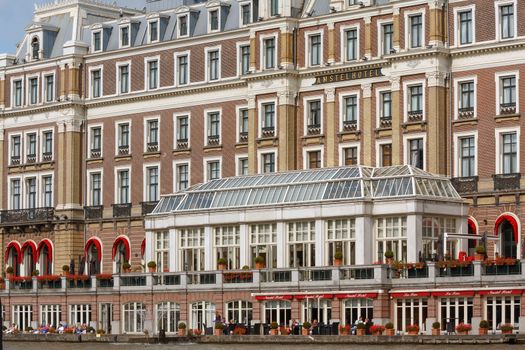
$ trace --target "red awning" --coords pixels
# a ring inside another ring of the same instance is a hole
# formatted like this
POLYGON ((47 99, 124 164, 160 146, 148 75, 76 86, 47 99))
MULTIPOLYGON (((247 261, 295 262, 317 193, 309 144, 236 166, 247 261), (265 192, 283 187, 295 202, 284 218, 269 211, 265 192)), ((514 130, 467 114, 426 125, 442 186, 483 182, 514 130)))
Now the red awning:
POLYGON ((18 263, 19 265, 22 261, 22 257, 20 244, 14 240, 7 245, 4 258, 6 264, 8 263, 9 255, 9 251, 14 248, 17 253, 17 257, 18 263))
POLYGON ((469 217, 468 220, 468 226, 473 234, 478 234, 476 227, 476 225, 473 218, 469 217))
POLYGON ((498 236, 498 229, 499 227, 505 220, 509 222, 513 228, 514 234, 514 241, 517 242, 519 241, 518 236, 518 224, 514 217, 508 214, 503 214, 498 217, 495 223, 494 230, 494 235, 498 236))
POLYGON ((125 250, 125 260, 129 262, 130 258, 130 248, 128 239, 125 239, 127 238, 121 236, 116 239, 113 245, 112 252, 112 260, 114 260, 117 252, 117 249, 120 243, 124 244, 125 250))
POLYGON ((311 299, 331 299, 333 298, 333 294, 306 294, 302 295, 295 295, 294 298, 298 300, 311 299))
POLYGON ((514 290, 483 290, 478 292, 479 295, 498 296, 511 295, 521 295, 523 292, 523 290, 516 289, 514 290))
POLYGON ((345 294, 337 294, 334 296, 338 299, 351 299, 362 298, 373 299, 377 298, 378 294, 379 293, 349 293, 345 294))
POLYGON ((294 296, 290 295, 260 295, 255 297, 257 301, 258 300, 260 301, 269 300, 292 300, 294 296))
POLYGON ((37 248, 34 242, 30 241, 26 241, 22 246, 21 250, 23 255, 28 248, 32 250, 32 255, 35 262, 37 258, 37 248))
POLYGON ((39 257, 40 257, 41 251, 44 247, 47 247, 49 253, 48 257, 48 261, 51 263, 53 259, 53 253, 52 246, 51 242, 47 239, 45 239, 41 241, 38 246, 37 253, 36 261, 38 261, 39 257))
POLYGON ((141 244, 141 257, 144 257, 146 245, 146 241, 144 238, 141 244))
POLYGON ((429 292, 404 292, 402 293, 390 293, 391 297, 396 298, 402 298, 421 297, 428 297, 432 294, 429 292))
POLYGON ((455 297, 462 296, 469 297, 473 297, 475 293, 474 291, 443 291, 439 292, 431 292, 432 296, 437 297, 455 297))
POLYGON ((95 238, 90 238, 87 242, 85 246, 85 253, 86 257, 87 257, 89 249, 93 243, 97 249, 97 258, 100 263, 102 256, 102 249, 101 244, 99 240, 95 238))

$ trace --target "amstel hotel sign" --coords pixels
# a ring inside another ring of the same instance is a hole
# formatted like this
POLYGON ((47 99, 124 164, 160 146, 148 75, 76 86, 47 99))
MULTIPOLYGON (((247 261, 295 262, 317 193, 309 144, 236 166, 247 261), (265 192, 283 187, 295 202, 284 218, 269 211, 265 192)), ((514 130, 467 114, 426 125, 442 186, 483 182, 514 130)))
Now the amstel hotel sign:
POLYGON ((314 85, 324 84, 337 82, 357 80, 370 78, 383 76, 381 67, 376 67, 378 68, 373 68, 357 70, 344 72, 321 75, 317 76, 314 85))

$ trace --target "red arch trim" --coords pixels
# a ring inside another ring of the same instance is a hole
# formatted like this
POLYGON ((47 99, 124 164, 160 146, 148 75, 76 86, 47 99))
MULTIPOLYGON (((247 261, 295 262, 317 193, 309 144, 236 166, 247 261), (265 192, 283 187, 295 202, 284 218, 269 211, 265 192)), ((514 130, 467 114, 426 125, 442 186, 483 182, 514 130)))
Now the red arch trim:
POLYGON ((474 234, 478 234, 476 227, 476 225, 473 219, 472 218, 468 218, 468 225, 471 230, 474 234))
POLYGON ((494 235, 498 236, 498 229, 499 227, 505 220, 509 222, 513 228, 514 232, 514 238, 515 242, 518 242, 518 224, 514 217, 505 213, 497 218, 494 228, 494 235))
POLYGON ((37 262, 40 256, 41 252, 45 245, 48 249, 49 254, 48 258, 48 261, 51 263, 53 259, 53 250, 52 245, 50 241, 46 239, 44 239, 39 243, 37 251, 37 256, 36 258, 37 262))
POLYGON ((126 238, 122 237, 118 237, 115 241, 113 245, 112 252, 112 260, 114 260, 117 250, 118 245, 121 243, 123 243, 125 248, 125 258, 129 263, 130 257, 130 249, 129 242, 126 238))
POLYGON ((33 260, 34 258, 36 262, 37 260, 37 248, 34 242, 30 241, 26 241, 22 246, 22 250, 21 248, 22 254, 23 254, 28 247, 32 250, 33 256, 33 260))
POLYGON ((9 253, 10 249, 14 248, 16 250, 18 258, 18 264, 21 264, 22 260, 21 248, 19 243, 17 242, 11 242, 7 245, 4 258, 6 264, 7 264, 9 256, 9 253))
POLYGON ((144 238, 141 244, 141 256, 144 257, 146 245, 146 241, 144 238))
POLYGON ((102 256, 102 249, 101 244, 99 240, 94 238, 90 238, 87 242, 85 246, 85 255, 87 258, 89 248, 93 243, 96 247, 98 252, 98 254, 97 258, 100 263, 102 256))

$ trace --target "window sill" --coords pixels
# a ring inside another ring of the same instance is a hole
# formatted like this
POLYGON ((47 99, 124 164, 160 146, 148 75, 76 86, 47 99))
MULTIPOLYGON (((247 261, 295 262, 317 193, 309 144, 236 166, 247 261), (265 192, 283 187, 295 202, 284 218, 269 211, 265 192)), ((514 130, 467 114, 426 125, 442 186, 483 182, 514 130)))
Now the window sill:
POLYGON ((203 147, 203 150, 206 152, 208 152, 216 150, 222 150, 222 144, 218 144, 216 145, 207 145, 203 147))
POLYGON ((515 113, 511 114, 501 114, 494 116, 494 120, 497 122, 511 121, 515 121, 519 120, 521 116, 520 113, 515 113))
POLYGON ((183 148, 175 149, 171 152, 175 155, 177 154, 181 154, 190 153, 191 152, 191 148, 189 147, 187 148, 183 148))
POLYGON ((454 126, 469 125, 476 125, 478 122, 478 118, 473 118, 469 119, 457 119, 452 122, 454 126))
POLYGON ((131 160, 132 157, 131 154, 128 154, 124 155, 115 155, 115 160, 118 161, 127 160, 131 160))

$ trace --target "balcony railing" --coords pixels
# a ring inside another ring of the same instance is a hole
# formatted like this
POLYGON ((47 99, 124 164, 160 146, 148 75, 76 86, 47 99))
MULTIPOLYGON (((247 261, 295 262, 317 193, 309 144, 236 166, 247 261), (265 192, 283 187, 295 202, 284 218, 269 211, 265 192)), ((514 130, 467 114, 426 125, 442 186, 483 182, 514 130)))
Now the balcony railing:
POLYGON ((392 273, 392 278, 404 278, 409 279, 424 278, 428 278, 429 274, 428 266, 426 266, 422 268, 416 268, 404 269, 393 274, 392 273))
POLYGON ((158 201, 150 201, 146 202, 141 202, 141 212, 142 216, 149 214, 154 210, 158 203, 158 201))
POLYGON ((67 283, 68 288, 73 289, 84 289, 91 288, 92 286, 92 281, 90 277, 84 280, 79 279, 77 280, 68 280, 68 285, 67 283))
POLYGON ((354 267, 346 267, 340 269, 340 279, 343 280, 361 280, 374 279, 374 269, 372 268, 354 267))
POLYGON ((321 128, 320 124, 312 124, 307 126, 307 131, 308 135, 319 135, 321 132, 321 128))
POLYGON ((154 284, 157 285, 162 285, 171 286, 180 285, 181 283, 181 276, 179 275, 175 275, 163 274, 165 275, 160 275, 154 276, 154 284))
POLYGON ((478 179, 477 175, 472 177, 466 177, 452 178, 451 181, 452 184, 458 193, 462 194, 463 193, 474 193, 478 191, 478 179))
POLYGON ((521 174, 519 173, 513 173, 509 174, 497 174, 493 175, 494 189, 496 191, 512 190, 520 188, 520 184, 521 174))
POLYGON ((121 276, 120 279, 120 285, 123 287, 133 287, 146 286, 146 276, 142 275, 140 276, 121 276))
POLYGON ((1 212, 1 224, 29 224, 33 221, 52 221, 54 217, 54 208, 36 208, 32 209, 7 210, 1 212))
POLYGON ((132 204, 130 203, 127 203, 123 204, 114 204, 112 205, 113 209, 113 217, 117 218, 118 217, 129 217, 131 216, 131 212, 132 204))
POLYGON ((346 131, 350 132, 351 131, 356 131, 357 129, 357 120, 346 120, 344 121, 343 122, 343 130, 346 131))
POLYGON ((516 108, 516 104, 515 102, 511 102, 509 103, 501 103, 500 106, 500 114, 503 115, 512 114, 516 114, 517 109, 516 108))
POLYGON ((101 205, 99 206, 88 206, 84 207, 84 212, 85 218, 86 220, 95 219, 102 219, 103 217, 103 211, 104 207, 101 205))
POLYGON ((521 270, 521 264, 518 263, 514 265, 487 265, 483 267, 482 274, 485 275, 489 276, 498 275, 521 275, 522 271, 521 270))
POLYGON ((332 272, 331 268, 326 270, 322 269, 318 270, 316 269, 314 270, 300 270, 300 281, 328 281, 332 279, 332 272))
POLYGON ((90 152, 90 158, 95 159, 101 158, 102 154, 100 149, 91 149, 90 152))
POLYGON ((391 128, 392 126, 392 121, 391 117, 381 117, 380 120, 380 127, 383 128, 391 128))
POLYGON ((188 139, 180 139, 178 140, 177 141, 177 150, 184 150, 188 149, 189 146, 188 139))
POLYGON ((223 283, 229 284, 246 283, 253 283, 253 272, 249 271, 239 271, 237 272, 224 272, 223 275, 223 283))
POLYGON ((287 282, 292 282, 291 271, 268 270, 262 270, 261 272, 260 270, 261 276, 261 282, 271 282, 276 283, 287 282))
POLYGON ((466 119, 470 119, 474 118, 474 107, 464 107, 458 109, 458 119, 462 120, 466 119))
POLYGON ((52 152, 44 152, 42 155, 42 161, 44 162, 48 162, 52 161, 53 156, 52 152))
POLYGON ((262 137, 266 138, 267 137, 274 137, 275 135, 275 127, 271 126, 267 126, 269 127, 263 127, 261 131, 261 133, 262 137))
POLYGON ((122 145, 118 147, 118 154, 121 155, 128 155, 129 153, 129 145, 122 145))
POLYGON ((27 157, 27 163, 35 163, 36 161, 36 154, 28 154, 27 157))
POLYGON ((20 164, 20 156, 11 156, 10 160, 10 164, 13 166, 21 165, 20 164))
POLYGON ((218 135, 209 135, 208 138, 208 145, 211 146, 216 146, 220 144, 220 136, 218 135))
POLYGON ((459 277, 474 276, 474 267, 471 263, 470 265, 453 267, 440 268, 438 272, 438 277, 459 277))
POLYGON ((212 284, 216 284, 216 274, 214 273, 188 273, 188 281, 187 279, 188 284, 201 285, 212 284))
POLYGON ((244 143, 248 142, 248 132, 240 132, 239 135, 239 141, 240 143, 244 143))
POLYGON ((408 112, 408 118, 407 118, 409 122, 415 122, 422 121, 423 119, 423 111, 421 110, 414 110, 408 112))
POLYGON ((152 153, 157 152, 159 151, 159 147, 158 142, 150 142, 148 143, 146 148, 148 153, 152 153))

